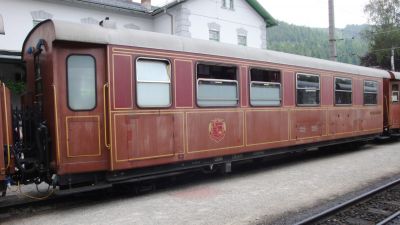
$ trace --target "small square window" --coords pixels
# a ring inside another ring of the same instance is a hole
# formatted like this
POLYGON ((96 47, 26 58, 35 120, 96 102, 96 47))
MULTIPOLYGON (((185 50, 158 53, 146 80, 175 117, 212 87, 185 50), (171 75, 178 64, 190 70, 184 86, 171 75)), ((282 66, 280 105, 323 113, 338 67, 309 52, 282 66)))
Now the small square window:
POLYGON ((219 42, 220 40, 220 32, 216 30, 209 30, 209 40, 215 41, 219 42))
POLYGON ((399 85, 397 84, 393 84, 392 87, 392 102, 395 103, 399 102, 399 85))
POLYGON ((243 35, 238 35, 238 45, 247 46, 247 36, 243 35))
POLYGON ((41 22, 45 20, 41 20, 35 19, 33 21, 33 27, 34 27, 41 22))
POLYGON ((4 23, 2 15, 0 15, 0 35, 5 35, 4 23))
POLYGON ((235 9, 234 8, 234 1, 232 0, 222 0, 222 8, 226 8, 225 9, 227 8, 231 10, 235 9))

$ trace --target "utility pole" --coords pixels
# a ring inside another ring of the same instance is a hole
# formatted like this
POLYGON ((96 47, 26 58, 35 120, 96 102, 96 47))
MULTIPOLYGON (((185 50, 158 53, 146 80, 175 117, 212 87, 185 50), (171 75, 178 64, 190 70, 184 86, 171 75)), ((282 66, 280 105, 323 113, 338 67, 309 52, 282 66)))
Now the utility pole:
POLYGON ((329 38, 330 56, 330 60, 335 61, 337 61, 336 38, 335 40, 335 25, 334 6, 334 0, 328 0, 329 2, 329 38))
POLYGON ((394 71, 395 71, 395 62, 394 57, 395 53, 395 49, 393 46, 391 49, 391 70, 394 71))

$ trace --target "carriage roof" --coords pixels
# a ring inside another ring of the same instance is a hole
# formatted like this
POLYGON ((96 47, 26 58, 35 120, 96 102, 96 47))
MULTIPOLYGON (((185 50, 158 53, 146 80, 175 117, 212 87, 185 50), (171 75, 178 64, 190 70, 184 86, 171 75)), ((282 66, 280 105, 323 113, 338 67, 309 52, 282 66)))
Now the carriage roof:
MULTIPOLYGON (((312 68, 337 72, 376 77, 383 78, 391 78, 387 71, 371 68, 336 62, 309 57, 273 51, 216 42, 182 37, 159 33, 136 30, 105 28, 101 26, 74 23, 70 22, 53 20, 46 20, 37 25, 30 34, 37 28, 46 23, 53 23, 55 40, 71 41, 78 42, 102 44, 108 44, 149 48, 182 52, 194 53, 219 56, 259 61, 267 62, 285 65, 297 66, 307 68, 312 68)), ((26 42, 30 35, 27 36, 26 42)))

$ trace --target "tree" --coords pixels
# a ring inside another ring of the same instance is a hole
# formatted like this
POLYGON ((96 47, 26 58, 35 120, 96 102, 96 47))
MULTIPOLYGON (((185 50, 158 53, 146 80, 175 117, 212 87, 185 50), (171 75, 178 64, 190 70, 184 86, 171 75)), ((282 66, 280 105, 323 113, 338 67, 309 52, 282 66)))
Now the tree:
MULTIPOLYGON (((361 65, 379 67, 385 69, 391 69, 391 49, 395 47, 395 59, 400 57, 400 0, 369 0, 369 3, 365 6, 364 11, 368 16, 371 26, 369 30, 364 33, 364 37, 369 40, 369 49, 367 54, 361 58, 361 65)), ((396 70, 400 70, 400 60, 395 60, 395 64, 396 70)))

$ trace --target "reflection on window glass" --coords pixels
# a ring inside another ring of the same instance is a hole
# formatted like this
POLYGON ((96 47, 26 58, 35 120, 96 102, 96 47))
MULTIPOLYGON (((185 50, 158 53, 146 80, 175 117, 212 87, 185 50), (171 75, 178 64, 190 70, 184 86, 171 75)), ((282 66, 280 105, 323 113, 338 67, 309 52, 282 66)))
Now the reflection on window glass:
POLYGON ((313 106, 321 104, 320 103, 320 88, 319 75, 306 74, 298 73, 297 76, 297 104, 300 105, 309 105, 313 106))
POLYGON ((67 71, 68 93, 68 103, 69 107, 73 110, 90 110, 95 108, 96 104, 96 97, 95 60, 92 56, 84 55, 70 55, 67 60, 67 71))
POLYGON ((165 60, 145 59, 138 59, 136 65, 137 92, 137 102, 138 106, 143 107, 169 107, 171 104, 171 87, 170 66, 169 62, 165 60))
POLYGON ((397 84, 393 84, 392 87, 392 102, 399 102, 399 85, 397 84))
POLYGON ((280 71, 272 70, 254 69, 250 69, 250 102, 252 106, 281 106, 281 96, 280 71))
POLYGON ((335 78, 335 104, 338 105, 351 105, 352 103, 352 81, 351 79, 341 78, 335 78))
POLYGON ((238 83, 236 79, 236 67, 229 66, 219 65, 197 64, 197 104, 202 107, 213 106, 237 106, 239 98, 238 95, 238 83))
POLYGON ((375 81, 364 81, 364 104, 369 105, 373 105, 377 104, 377 103, 378 83, 375 81))

